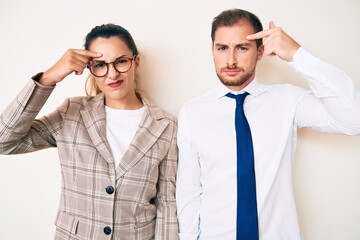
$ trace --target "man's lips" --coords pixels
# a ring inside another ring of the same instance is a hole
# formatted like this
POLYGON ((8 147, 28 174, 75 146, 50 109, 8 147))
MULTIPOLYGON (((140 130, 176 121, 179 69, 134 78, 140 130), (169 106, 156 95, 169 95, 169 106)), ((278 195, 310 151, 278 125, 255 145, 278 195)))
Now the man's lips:
POLYGON ((119 81, 115 81, 108 84, 108 86, 112 88, 116 88, 120 86, 123 82, 123 80, 117 80, 119 81))
POLYGON ((224 71, 227 75, 232 76, 236 75, 242 70, 238 69, 225 69, 224 71))

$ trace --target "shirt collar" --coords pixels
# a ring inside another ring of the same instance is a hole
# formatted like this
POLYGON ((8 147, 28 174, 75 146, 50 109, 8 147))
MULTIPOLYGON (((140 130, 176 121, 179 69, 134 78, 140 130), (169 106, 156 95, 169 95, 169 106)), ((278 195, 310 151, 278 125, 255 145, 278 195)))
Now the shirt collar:
POLYGON ((251 95, 255 96, 255 97, 259 95, 267 89, 267 88, 263 86, 258 82, 256 78, 254 78, 245 88, 238 92, 233 91, 220 82, 219 83, 216 89, 216 98, 219 99, 220 99, 230 92, 236 95, 239 94, 243 94, 241 93, 247 92, 251 95))

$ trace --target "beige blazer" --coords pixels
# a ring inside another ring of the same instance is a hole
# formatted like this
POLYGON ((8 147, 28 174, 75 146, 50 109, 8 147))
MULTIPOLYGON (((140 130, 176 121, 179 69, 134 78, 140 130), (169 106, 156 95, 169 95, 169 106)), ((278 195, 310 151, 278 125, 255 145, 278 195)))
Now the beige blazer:
POLYGON ((178 239, 178 229, 176 213, 175 190, 177 159, 176 134, 177 124, 174 118, 158 107, 145 100, 146 111, 133 140, 123 158, 119 166, 115 166, 113 158, 106 137, 106 119, 103 93, 93 97, 77 97, 68 99, 55 111, 41 118, 34 120, 54 88, 41 86, 32 79, 1 115, 0 120, 0 154, 16 154, 30 152, 50 147, 57 147, 59 156, 62 174, 61 201, 55 222, 56 228, 55 239, 84 239, 88 240, 123 239, 167 239, 171 240, 178 239))

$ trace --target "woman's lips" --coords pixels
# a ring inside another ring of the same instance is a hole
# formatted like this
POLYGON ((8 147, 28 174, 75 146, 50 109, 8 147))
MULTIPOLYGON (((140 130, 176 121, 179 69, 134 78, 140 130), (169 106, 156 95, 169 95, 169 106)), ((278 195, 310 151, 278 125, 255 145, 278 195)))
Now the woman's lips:
POLYGON ((117 80, 119 81, 112 82, 107 85, 112 88, 116 88, 120 86, 123 82, 123 80, 117 80))

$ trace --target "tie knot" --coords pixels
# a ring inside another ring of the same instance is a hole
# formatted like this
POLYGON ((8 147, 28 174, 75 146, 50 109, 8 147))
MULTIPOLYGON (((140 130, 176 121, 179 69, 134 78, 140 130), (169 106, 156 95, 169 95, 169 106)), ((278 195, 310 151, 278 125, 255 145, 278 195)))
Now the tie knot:
POLYGON ((228 98, 232 98, 236 100, 236 104, 239 106, 242 106, 247 95, 249 95, 249 93, 247 92, 242 93, 244 94, 240 94, 236 95, 231 93, 229 93, 224 96, 230 97, 228 98))

